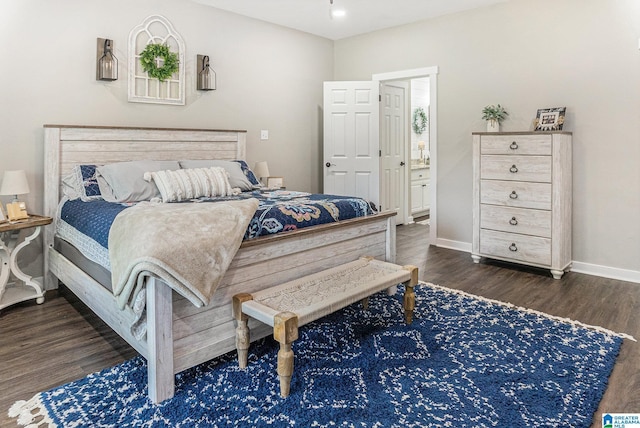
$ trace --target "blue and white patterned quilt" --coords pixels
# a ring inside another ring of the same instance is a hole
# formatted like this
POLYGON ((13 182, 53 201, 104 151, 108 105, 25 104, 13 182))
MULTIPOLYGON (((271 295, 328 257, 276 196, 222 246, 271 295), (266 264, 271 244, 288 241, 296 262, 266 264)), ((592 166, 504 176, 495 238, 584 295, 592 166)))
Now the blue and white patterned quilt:
MULTIPOLYGON (((245 233, 244 240, 281 232, 292 231, 306 227, 334 222, 374 214, 374 210, 368 202, 360 198, 330 195, 283 191, 257 191, 243 192, 237 196, 221 198, 199 199, 196 203, 208 203, 225 200, 257 198, 260 204, 245 233)), ((109 203, 102 200, 84 201, 77 199, 65 201, 60 210, 60 220, 57 227, 58 236, 70 242, 91 260, 109 269, 108 238, 111 225, 119 213, 134 204, 109 203)))

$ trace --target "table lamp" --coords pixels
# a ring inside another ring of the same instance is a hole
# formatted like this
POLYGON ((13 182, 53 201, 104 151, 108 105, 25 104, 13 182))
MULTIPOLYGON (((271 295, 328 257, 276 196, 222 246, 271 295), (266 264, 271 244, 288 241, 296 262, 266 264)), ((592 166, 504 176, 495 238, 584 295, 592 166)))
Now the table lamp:
POLYGON ((425 145, 426 146, 424 141, 419 141, 418 144, 418 148, 420 152, 420 162, 424 163, 423 154, 423 150, 425 149, 425 145))
POLYGON ((257 161, 254 167, 254 172, 263 185, 265 185, 265 183, 262 179, 270 176, 267 161, 257 161))
POLYGON ((18 195, 29 193, 29 188, 25 172, 24 170, 16 170, 14 171, 5 171, 3 177, 2 184, 0 188, 0 195, 13 195, 14 197, 11 203, 7 204, 7 213, 10 221, 25 219, 29 217, 26 211, 26 203, 18 201, 18 195))

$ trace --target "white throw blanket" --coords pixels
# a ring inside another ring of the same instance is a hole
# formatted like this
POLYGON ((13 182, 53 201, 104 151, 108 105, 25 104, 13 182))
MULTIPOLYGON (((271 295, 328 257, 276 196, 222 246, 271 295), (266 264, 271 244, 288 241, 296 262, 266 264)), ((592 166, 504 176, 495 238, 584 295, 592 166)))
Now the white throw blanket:
POLYGON ((121 308, 133 304, 139 292, 143 290, 145 277, 153 275, 159 278, 198 307, 208 304, 242 242, 244 234, 258 206, 258 199, 252 199, 211 203, 187 203, 167 204, 141 203, 125 210, 117 216, 110 229, 109 242, 113 292, 121 308))

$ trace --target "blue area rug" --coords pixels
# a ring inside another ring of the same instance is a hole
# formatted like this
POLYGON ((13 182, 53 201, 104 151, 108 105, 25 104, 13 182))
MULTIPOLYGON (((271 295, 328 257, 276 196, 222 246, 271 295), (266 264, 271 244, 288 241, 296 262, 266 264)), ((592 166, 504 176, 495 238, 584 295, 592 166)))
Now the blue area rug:
POLYGON ((62 427, 211 427, 220 426, 265 427, 423 427, 430 426, 475 427, 491 426, 510 427, 555 426, 589 427, 605 388, 622 341, 621 335, 557 319, 429 284, 420 283, 416 289, 416 310, 413 325, 407 326, 403 323, 401 293, 391 296, 381 293, 371 298, 368 312, 356 304, 300 329, 300 339, 294 343, 295 363, 290 396, 284 399, 279 396, 279 383, 275 368, 278 345, 269 337, 251 345, 247 370, 239 370, 234 352, 179 374, 176 381, 176 397, 159 405, 152 405, 147 398, 146 361, 138 358, 37 395, 30 400, 16 403, 8 413, 25 425, 33 419, 62 427))

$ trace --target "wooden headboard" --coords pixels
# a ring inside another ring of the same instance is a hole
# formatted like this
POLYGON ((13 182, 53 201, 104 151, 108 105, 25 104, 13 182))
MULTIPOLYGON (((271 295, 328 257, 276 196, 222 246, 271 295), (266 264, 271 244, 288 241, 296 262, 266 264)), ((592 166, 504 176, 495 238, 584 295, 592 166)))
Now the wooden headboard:
POLYGON ((233 159, 246 159, 246 131, 228 130, 124 127, 44 125, 45 200, 44 202, 46 215, 52 216, 60 199, 61 180, 78 164, 94 164, 101 165, 115 162, 137 160, 233 159))
MULTIPOLYGON (((45 215, 55 218, 58 204, 61 198, 61 181, 72 170, 73 166, 81 164, 94 164, 99 165, 123 161, 140 160, 235 159, 246 160, 246 131, 240 130, 187 129, 171 128, 151 128, 61 125, 44 125, 44 192, 44 211, 45 215)), ((47 227, 45 235, 45 251, 53 242, 55 227, 47 227)))

